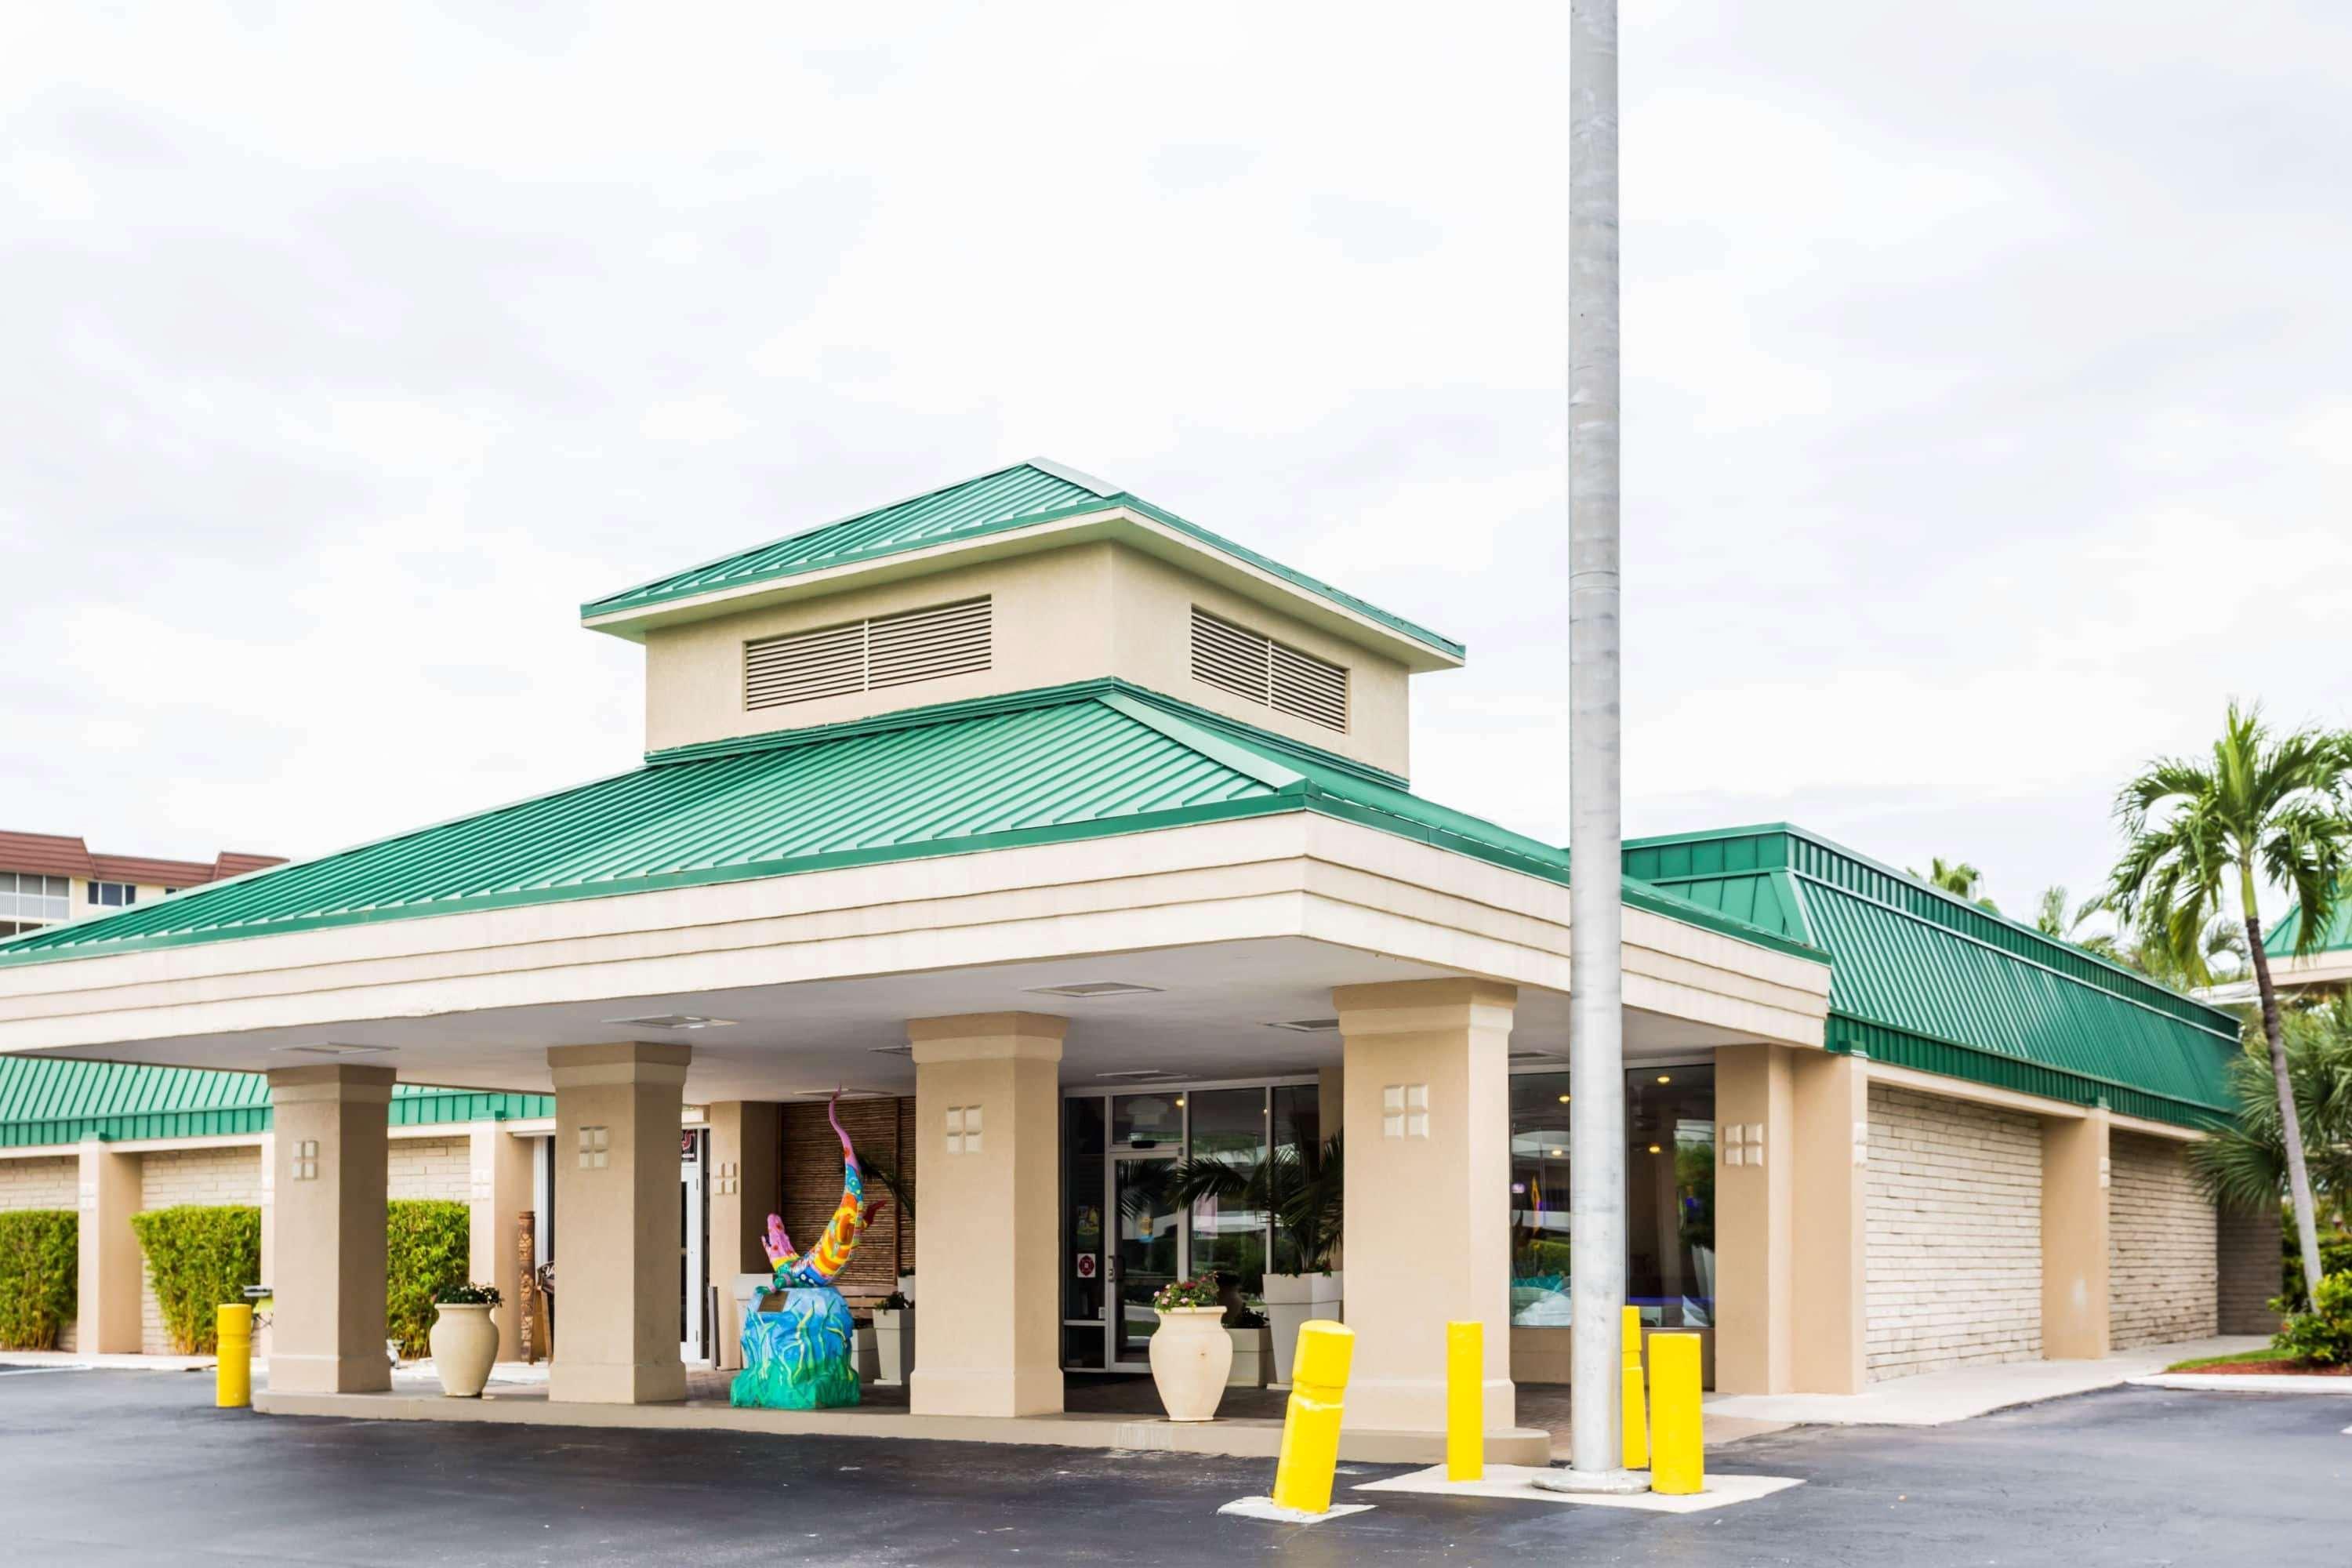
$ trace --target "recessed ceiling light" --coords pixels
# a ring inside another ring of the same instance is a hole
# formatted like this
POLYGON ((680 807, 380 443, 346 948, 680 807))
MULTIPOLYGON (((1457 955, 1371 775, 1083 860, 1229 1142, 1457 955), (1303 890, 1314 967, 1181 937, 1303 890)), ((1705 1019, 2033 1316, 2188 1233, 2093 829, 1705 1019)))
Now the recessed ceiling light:
POLYGON ((1656 1081, 1663 1086, 1672 1083, 1671 1074, 1661 1074, 1657 1076, 1656 1081))
POLYGON ((1568 1104, 1571 1102, 1571 1095, 1564 1093, 1558 1097, 1559 1103, 1564 1104, 1568 1104))
POLYGON ((667 1030, 690 1030, 709 1027, 733 1026, 736 1021, 701 1016, 683 1015, 662 1015, 644 1016, 604 1019, 606 1025, 667 1030))
POLYGON ((1332 1032, 1339 1028, 1339 1021, 1337 1017, 1303 1019, 1271 1023, 1265 1026, 1297 1032, 1332 1032))
POLYGON ((1164 989, 1157 986, 1113 981, 1098 981, 1043 987, 1027 988, 1027 994, 1049 994, 1076 998, 1091 998, 1156 993, 1164 989))
POLYGON ((1648 1146, 1648 1152, 1654 1155, 1658 1154, 1661 1151, 1661 1146, 1657 1144, 1652 1144, 1648 1146))
POLYGON ((325 1057, 341 1057, 387 1053, 392 1047, 372 1045, 348 1045, 323 1043, 283 1046, 271 1048, 278 1053, 309 1055, 325 1057))

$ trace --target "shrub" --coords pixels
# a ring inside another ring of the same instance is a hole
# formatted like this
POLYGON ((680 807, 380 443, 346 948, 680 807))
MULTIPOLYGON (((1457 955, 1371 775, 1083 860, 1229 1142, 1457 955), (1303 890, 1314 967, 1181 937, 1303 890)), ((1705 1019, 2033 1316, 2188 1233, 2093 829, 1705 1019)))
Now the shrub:
POLYGON ((145 1257, 170 1342, 179 1353, 209 1353, 217 1350, 215 1311, 217 1305, 241 1302, 244 1287, 259 1282, 260 1213, 258 1207, 180 1205, 132 1215, 131 1224, 145 1257))
POLYGON ((396 1342, 403 1357, 425 1355, 434 1317, 433 1303, 446 1289, 466 1284, 469 1262, 469 1208, 465 1203, 446 1200, 397 1200, 387 1205, 386 1276, 387 1338, 396 1342))
POLYGON ((2299 1361, 2326 1366, 2352 1363, 2352 1270, 2326 1275, 2321 1281, 2315 1308, 2290 1317, 2273 1342, 2274 1348, 2299 1361))
MULTIPOLYGON (((2282 1227, 2283 1298, 2286 1305, 2281 1310, 2290 1314, 2305 1310, 2308 1301, 2297 1238, 2291 1213, 2285 1213, 2282 1227)), ((2352 1234, 2324 1229, 2319 1233, 2322 1279, 2342 1272, 2352 1272, 2352 1234)))
POLYGON ((0 1214, 0 1350, 54 1350, 62 1324, 76 1316, 79 1261, 77 1213, 69 1210, 27 1210, 0 1214))

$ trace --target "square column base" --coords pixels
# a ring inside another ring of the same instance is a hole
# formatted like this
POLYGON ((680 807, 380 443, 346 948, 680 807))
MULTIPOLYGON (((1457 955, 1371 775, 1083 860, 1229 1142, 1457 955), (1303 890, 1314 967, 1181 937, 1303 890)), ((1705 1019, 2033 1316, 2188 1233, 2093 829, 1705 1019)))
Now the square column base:
POLYGON ((1061 1414, 1064 1409, 1064 1380, 1059 1369, 1025 1369, 1008 1372, 939 1370, 927 1368, 919 1363, 908 1379, 909 1411, 919 1415, 1009 1417, 1061 1414))
MULTIPOLYGON (((1447 1383, 1441 1371, 1437 1375, 1423 1377, 1351 1377, 1345 1394, 1343 1428, 1348 1430, 1444 1433, 1447 1430, 1447 1383)), ((1481 1382, 1482 1426, 1486 1433, 1505 1432, 1516 1426, 1516 1384, 1507 1377, 1488 1377, 1481 1382)))
POLYGON ((381 1352, 373 1355, 321 1355, 273 1353, 268 1360, 268 1387, 275 1392, 297 1394, 387 1393, 392 1387, 389 1356, 381 1352))

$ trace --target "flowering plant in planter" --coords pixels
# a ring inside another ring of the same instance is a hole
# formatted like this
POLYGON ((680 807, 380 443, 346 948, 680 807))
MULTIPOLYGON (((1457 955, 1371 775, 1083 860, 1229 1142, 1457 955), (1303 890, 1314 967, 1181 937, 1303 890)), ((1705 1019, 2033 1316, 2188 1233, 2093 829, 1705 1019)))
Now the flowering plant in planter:
POLYGON ((469 1305, 497 1307, 502 1304, 502 1294, 495 1285, 460 1282, 443 1286, 435 1292, 434 1304, 469 1305))
POLYGON ((1152 1304, 1156 1310, 1165 1311, 1190 1309, 1220 1307, 1220 1289, 1215 1275, 1211 1272, 1193 1279, 1172 1281, 1161 1287, 1153 1296, 1152 1304))

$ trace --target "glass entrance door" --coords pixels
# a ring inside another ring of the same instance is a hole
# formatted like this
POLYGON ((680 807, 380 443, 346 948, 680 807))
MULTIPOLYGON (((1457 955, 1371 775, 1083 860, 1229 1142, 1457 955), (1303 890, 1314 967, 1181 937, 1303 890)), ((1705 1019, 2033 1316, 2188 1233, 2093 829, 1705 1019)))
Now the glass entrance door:
POLYGON ((1114 1366, 1148 1367, 1149 1341, 1159 1321, 1151 1299, 1161 1287, 1181 1277, 1185 1266, 1182 1211, 1173 1196, 1176 1149, 1119 1153, 1112 1163, 1116 1246, 1112 1265, 1113 1326, 1110 1361, 1114 1366))
POLYGON ((705 1193, 702 1159, 704 1131, 697 1129, 682 1129, 680 1140, 681 1224, 681 1359, 692 1363, 710 1358, 705 1342, 705 1193))

